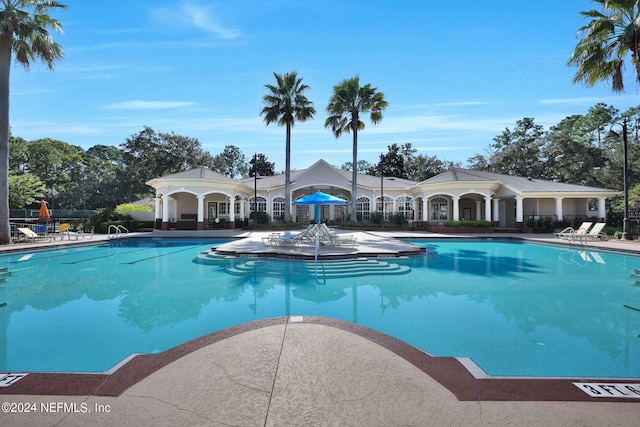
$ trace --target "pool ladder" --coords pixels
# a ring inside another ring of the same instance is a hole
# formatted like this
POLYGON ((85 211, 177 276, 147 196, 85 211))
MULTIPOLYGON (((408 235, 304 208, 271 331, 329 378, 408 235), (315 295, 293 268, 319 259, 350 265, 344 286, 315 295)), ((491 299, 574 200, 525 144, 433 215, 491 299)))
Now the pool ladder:
POLYGON ((129 232, 129 230, 125 227, 121 225, 113 225, 113 224, 108 226, 108 238, 109 240, 119 238, 126 236, 129 232))

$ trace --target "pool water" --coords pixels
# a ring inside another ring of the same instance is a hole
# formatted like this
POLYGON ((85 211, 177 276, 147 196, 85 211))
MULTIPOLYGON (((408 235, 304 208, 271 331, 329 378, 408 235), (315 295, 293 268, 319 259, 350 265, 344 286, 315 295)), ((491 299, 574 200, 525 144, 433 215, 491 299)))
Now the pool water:
MULTIPOLYGON (((109 369, 133 353, 156 353, 217 330, 259 319, 289 315, 316 315, 351 321, 392 335, 436 356, 468 356, 490 375, 640 378, 640 310, 640 289, 634 274, 640 267, 640 257, 547 245, 501 241, 416 240, 411 242, 429 249, 425 255, 402 260, 384 260, 410 267, 408 274, 372 273, 356 277, 328 277, 322 280, 282 272, 296 271, 294 261, 272 260, 272 268, 244 269, 244 274, 232 275, 225 271, 224 265, 196 263, 197 255, 222 241, 183 239, 129 239, 107 244, 0 256, 0 267, 7 266, 11 272, 0 285, 0 320, 0 371, 102 372, 109 369)), ((237 266, 253 260, 238 259, 228 262, 237 266)))

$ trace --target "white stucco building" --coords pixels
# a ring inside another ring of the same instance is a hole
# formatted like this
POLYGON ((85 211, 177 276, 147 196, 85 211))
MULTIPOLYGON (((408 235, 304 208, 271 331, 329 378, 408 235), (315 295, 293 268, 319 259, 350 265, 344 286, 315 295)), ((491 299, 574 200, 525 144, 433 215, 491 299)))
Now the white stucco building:
MULTIPOLYGON (((383 212, 385 216, 402 213, 407 219, 420 225, 439 224, 446 220, 488 220, 498 227, 520 229, 528 217, 549 217, 558 222, 574 217, 596 217, 602 221, 605 217, 605 199, 620 193, 614 190, 567 184, 457 168, 453 168, 441 174, 421 182, 389 177, 382 178, 363 174, 358 175, 357 217, 367 219, 375 212, 383 212), (381 201, 382 193, 384 197, 384 208, 381 201)), ((233 180, 206 168, 200 168, 152 179, 146 183, 156 191, 155 213, 157 228, 167 229, 175 227, 184 229, 233 228, 245 223, 254 207, 254 199, 257 195, 257 210, 267 212, 273 220, 280 218, 285 213, 284 174, 274 176, 233 180)), ((308 168, 291 172, 291 201, 318 190, 345 199, 345 205, 327 205, 321 207, 320 218, 314 218, 314 208, 303 205, 291 205, 291 211, 294 221, 301 223, 320 220, 338 224, 348 218, 351 199, 351 172, 335 168, 323 160, 319 160, 308 168)))

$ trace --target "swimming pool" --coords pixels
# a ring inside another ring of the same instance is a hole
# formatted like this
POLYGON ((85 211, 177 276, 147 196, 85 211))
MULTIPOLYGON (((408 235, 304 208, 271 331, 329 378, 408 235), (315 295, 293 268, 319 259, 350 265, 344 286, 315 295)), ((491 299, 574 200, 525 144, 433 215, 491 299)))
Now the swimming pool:
POLYGON ((351 321, 390 334, 436 356, 469 356, 490 375, 639 378, 640 374, 640 312, 629 307, 640 308, 640 287, 633 276, 640 267, 640 258, 635 256, 509 241, 416 240, 411 242, 428 248, 426 255, 400 260, 381 260, 406 266, 401 275, 374 273, 353 277, 326 277, 322 284, 312 276, 303 277, 295 274, 297 261, 241 259, 229 261, 236 267, 253 262, 255 266, 230 275, 221 265, 196 263, 197 255, 220 241, 183 239, 130 239, 108 244, 0 256, 0 265, 12 271, 0 285, 0 323, 0 371, 102 372, 109 369, 133 353, 156 353, 216 330, 258 319, 290 315, 317 315, 351 321))

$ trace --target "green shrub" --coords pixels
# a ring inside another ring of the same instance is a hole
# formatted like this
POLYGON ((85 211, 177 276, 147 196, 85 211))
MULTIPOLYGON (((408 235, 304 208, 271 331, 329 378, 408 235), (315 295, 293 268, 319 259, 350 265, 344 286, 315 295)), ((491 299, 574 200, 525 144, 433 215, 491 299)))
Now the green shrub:
POLYGON ((133 204, 129 203, 130 204, 121 204, 116 206, 115 213, 125 216, 130 215, 133 213, 142 212, 153 212, 153 209, 149 206, 137 204, 133 204))

